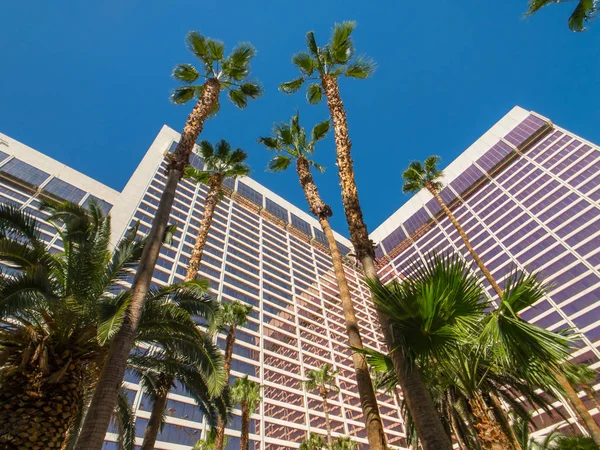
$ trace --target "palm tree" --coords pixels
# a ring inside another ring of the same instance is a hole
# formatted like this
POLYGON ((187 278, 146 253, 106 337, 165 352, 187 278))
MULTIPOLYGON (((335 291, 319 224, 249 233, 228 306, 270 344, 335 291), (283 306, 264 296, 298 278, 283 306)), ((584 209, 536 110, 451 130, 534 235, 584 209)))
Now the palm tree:
POLYGON ((332 392, 336 393, 339 392, 339 388, 336 384, 335 378, 339 371, 333 370, 331 366, 327 363, 317 370, 307 370, 306 375, 307 379, 302 382, 305 388, 309 391, 317 391, 321 397, 323 402, 323 410, 325 417, 325 423, 327 434, 327 445, 329 450, 332 450, 333 441, 332 440, 329 415, 327 397, 332 392))
MULTIPOLYGON (((278 152, 269 163, 268 170, 275 172, 286 170, 295 160, 297 174, 311 212, 316 216, 327 239, 342 304, 345 319, 348 338, 350 346, 357 349, 362 349, 363 345, 350 291, 345 274, 342 259, 329 220, 332 210, 320 197, 311 172, 311 166, 322 173, 323 167, 315 163, 311 158, 317 142, 325 137, 329 129, 329 121, 322 122, 314 126, 308 139, 305 130, 299 125, 299 113, 291 118, 290 125, 284 123, 274 125, 272 137, 262 137, 258 140, 269 149, 278 152)), ((377 400, 371 380, 367 363, 359 353, 353 352, 352 356, 356 375, 358 389, 368 438, 371 449, 386 449, 386 444, 383 426, 377 405, 377 400)))
POLYGON ((232 392, 233 402, 241 404, 241 410, 242 414, 241 419, 241 433, 240 450, 249 450, 249 439, 250 417, 262 399, 260 390, 261 389, 260 385, 248 379, 247 374, 244 378, 238 379, 235 382, 232 387, 232 392))
POLYGON ((405 181, 403 185, 403 192, 408 193, 415 193, 425 188, 432 194, 459 234, 464 244, 481 271, 496 293, 501 298, 503 294, 501 289, 492 275, 473 248, 466 234, 451 211, 441 197, 439 193, 443 186, 440 180, 443 176, 443 171, 438 169, 438 164, 440 160, 440 156, 430 156, 425 160, 423 165, 417 161, 410 162, 408 169, 401 175, 405 181))
MULTIPOLYGON (((195 444, 192 450, 216 450, 216 428, 212 428, 207 431, 206 438, 198 440, 195 444)), ((227 442, 227 438, 225 436, 224 444, 225 446, 227 442)))
MULTIPOLYGON (((307 79, 321 82, 309 84, 307 91, 307 101, 312 104, 318 103, 325 94, 333 125, 339 175, 344 209, 355 254, 362 265, 366 278, 379 279, 375 263, 375 251, 363 218, 356 185, 351 154, 351 146, 345 109, 339 92, 338 79, 342 74, 346 77, 363 79, 369 77, 374 72, 375 66, 374 62, 368 58, 356 55, 351 35, 356 26, 355 22, 346 21, 335 25, 330 41, 323 47, 318 47, 313 31, 306 34, 308 52, 299 52, 291 59, 301 72, 302 76, 292 81, 281 84, 280 89, 288 94, 298 91, 307 79)), ((413 412, 415 423, 420 432, 424 450, 452 450, 451 442, 438 419, 432 402, 417 371, 405 371, 406 362, 401 352, 393 351, 392 356, 396 373, 408 405, 413 412)), ((389 324, 389 319, 379 313, 379 320, 388 350, 397 349, 396 341, 389 324)))
POLYGON ((152 275, 156 264, 172 206, 177 185, 183 175, 196 141, 203 128, 205 120, 217 112, 219 107, 219 95, 222 90, 227 90, 229 99, 238 107, 244 108, 250 99, 258 98, 263 92, 257 83, 246 81, 250 73, 250 62, 256 52, 250 44, 239 44, 228 57, 224 57, 224 43, 205 37, 194 30, 187 35, 187 43, 190 50, 201 62, 202 68, 200 72, 190 64, 179 64, 173 72, 173 77, 185 84, 173 91, 171 98, 174 103, 182 104, 196 98, 196 103, 188 118, 179 142, 173 154, 169 159, 166 184, 148 238, 148 243, 141 258, 132 287, 133 296, 124 321, 113 341, 91 401, 90 407, 95 413, 86 416, 81 435, 79 449, 94 450, 101 449, 111 413, 116 401, 119 386, 125 372, 128 355, 131 350, 136 329, 138 325, 145 298, 151 284, 152 275), (193 84, 200 80, 203 84, 193 84))
POLYGON ((230 144, 224 140, 219 141, 214 148, 209 142, 204 140, 200 144, 200 154, 206 165, 206 170, 200 170, 192 166, 187 166, 184 173, 184 177, 199 183, 207 184, 209 188, 204 206, 204 212, 188 266, 186 280, 194 279, 198 272, 204 248, 212 222, 216 205, 223 194, 222 186, 225 179, 233 179, 243 176, 247 176, 250 172, 250 168, 245 162, 248 155, 241 149, 232 150, 230 144))
POLYGON ((356 442, 352 441, 350 437, 341 437, 337 439, 336 439, 333 444, 333 450, 355 450, 358 448, 358 444, 356 442))
MULTIPOLYGON (((520 329, 528 331, 516 336, 512 325, 506 325, 496 312, 486 313, 490 305, 485 299, 482 287, 465 262, 457 256, 443 257, 434 255, 424 264, 416 263, 415 273, 401 282, 395 281, 387 285, 371 281, 369 285, 374 290, 377 307, 383 308, 404 339, 402 346, 417 369, 421 371, 445 428, 454 435, 461 449, 481 445, 484 449, 505 448, 520 448, 519 441, 512 431, 503 403, 507 404, 518 417, 529 420, 529 413, 522 401, 548 411, 551 405, 547 397, 536 392, 537 387, 548 390, 544 382, 527 383, 536 373, 530 363, 524 363, 523 358, 531 359, 534 352, 552 359, 558 359, 568 353, 568 339, 558 333, 552 333, 529 324, 520 325, 520 329), (520 355, 512 347, 512 341, 535 351, 522 350, 520 355), (491 339, 494 330, 503 337, 491 339)), ((527 304, 536 293, 531 278, 523 277, 515 281, 506 292, 506 301, 513 305, 527 304)), ((391 362, 385 356, 371 350, 365 350, 369 363, 385 376, 379 378, 387 389, 393 389, 397 381, 391 372, 391 362)))
POLYGON ((505 367, 516 363, 518 368, 527 370, 524 375, 530 377, 529 381, 538 383, 541 387, 558 384, 557 388, 563 392, 594 439, 600 446, 600 429, 587 409, 563 373, 564 363, 568 357, 570 339, 557 340, 557 335, 525 322, 518 315, 521 310, 544 298, 547 290, 535 275, 527 276, 514 274, 508 279, 506 291, 502 290, 471 244, 466 234, 451 211, 440 196, 442 171, 438 169, 439 156, 430 156, 422 163, 415 161, 410 163, 408 168, 402 175, 404 179, 403 191, 415 193, 424 188, 432 194, 456 229, 472 257, 500 299, 499 306, 495 313, 489 315, 488 328, 490 348, 503 349, 505 367), (529 347, 521 345, 525 338, 530 338, 534 345, 529 347), (537 361, 537 365, 531 365, 532 360, 537 361), (510 360, 507 355, 515 359, 510 360))
MULTIPOLYGON (((568 20, 568 25, 571 30, 577 32, 585 31, 585 23, 593 19, 595 14, 599 10, 598 0, 578 0, 577 5, 568 20)), ((535 13, 545 6, 551 4, 564 2, 566 0, 529 0, 529 9, 526 15, 531 15, 535 13)))
MULTIPOLYGON (((190 165, 185 168, 184 176, 200 183, 209 184, 209 190, 205 202, 203 215, 187 270, 185 281, 194 280, 198 272, 203 252, 213 219, 215 209, 222 194, 222 184, 225 179, 247 175, 250 169, 244 162, 248 155, 240 149, 232 150, 230 145, 224 139, 216 144, 216 149, 207 141, 201 141, 200 146, 200 154, 206 165, 206 170, 200 170, 190 165)), ((145 431, 143 444, 141 450, 149 450, 153 449, 160 429, 159 425, 162 420, 164 408, 167 402, 167 395, 178 373, 162 373, 158 378, 156 387, 152 413, 145 431)))
MULTIPOLYGON (((226 344, 224 354, 224 364, 223 368, 225 379, 229 381, 233 354, 233 348, 236 338, 235 336, 237 328, 243 326, 247 323, 248 317, 253 309, 252 305, 246 305, 237 301, 231 302, 222 302, 220 305, 220 313, 216 329, 220 332, 226 334, 226 344)), ((225 443, 225 433, 226 421, 219 417, 216 431, 215 446, 215 450, 223 450, 225 443)))
MULTIPOLYGON (((145 239, 136 240, 137 226, 130 230, 111 255, 109 243, 110 221, 95 202, 90 205, 90 211, 69 202, 48 207, 52 213, 47 220, 60 230, 65 252, 51 254, 41 240, 37 222, 34 218, 10 205, 0 205, 0 261, 12 270, 0 274, 0 379, 0 402, 4 405, 0 412, 0 444, 12 448, 27 443, 28 448, 62 448, 68 438, 71 443, 76 436, 88 394, 92 389, 110 344, 122 323, 131 300, 132 292, 119 286, 137 263, 146 243, 145 239)), ((218 350, 212 344, 199 342, 196 323, 184 320, 188 310, 210 319, 216 312, 216 302, 200 295, 198 282, 151 290, 148 295, 133 342, 142 345, 158 344, 175 353, 194 347, 193 358, 205 369, 206 383, 212 390, 224 383, 219 374, 221 367, 218 350)))
MULTIPOLYGON (((140 356, 130 355, 128 369, 134 368, 141 377, 143 387, 152 401, 151 415, 145 430, 142 450, 153 450, 159 432, 162 427, 168 394, 175 381, 179 381, 188 394, 193 397, 211 426, 216 426, 217 417, 227 418, 228 412, 228 403, 227 392, 221 393, 228 379, 223 374, 223 359, 218 348, 212 341, 212 337, 195 326, 195 332, 187 346, 179 351, 168 346, 151 350, 140 356), (202 353, 208 354, 202 358, 202 353)), ((181 308, 181 322, 194 323, 193 315, 197 313, 193 303, 189 303, 187 299, 171 295, 168 300, 181 308)), ((209 301, 213 300, 207 293, 209 284, 203 280, 189 280, 184 285, 197 285, 197 294, 209 301)), ((208 319, 209 324, 215 320, 215 314, 208 319)))
POLYGON ((309 437, 303 440, 300 445, 299 450, 321 450, 326 447, 326 443, 322 436, 314 433, 310 433, 309 437))

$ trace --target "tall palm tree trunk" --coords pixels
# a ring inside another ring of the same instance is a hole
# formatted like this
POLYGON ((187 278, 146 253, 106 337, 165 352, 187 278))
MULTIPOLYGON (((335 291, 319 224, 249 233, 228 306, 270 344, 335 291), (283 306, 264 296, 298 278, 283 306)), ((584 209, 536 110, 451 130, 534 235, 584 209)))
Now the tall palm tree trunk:
POLYGON ((558 371, 553 371, 553 374, 561 386, 569 402, 573 407, 593 439, 596 444, 600 446, 600 429, 592 416, 583 402, 579 397, 577 393, 570 383, 563 374, 558 371))
POLYGON ((490 272, 472 246, 466 234, 457 220, 451 211, 447 206, 436 189, 432 186, 428 184, 427 188, 437 201, 459 234, 465 246, 481 271, 500 299, 502 298, 503 292, 490 272))
MULTIPOLYGON (((48 376, 39 371, 17 371, 3 378, 0 388, 0 449, 4 450, 21 449, 41 450, 46 449, 63 449, 65 444, 68 434, 80 411, 84 388, 82 380, 82 374, 77 370, 67 370, 59 382, 48 383, 48 376)), ((69 364, 77 367, 74 363, 69 364)))
MULTIPOLYGON (((206 198, 205 207, 200 227, 195 243, 189 263, 185 281, 189 281, 194 280, 198 272, 214 213, 219 197, 222 181, 222 177, 215 177, 215 180, 211 179, 209 191, 206 198)), ((164 412, 164 408, 167 402, 167 398, 169 390, 164 391, 159 391, 154 401, 150 419, 144 434, 144 440, 141 450, 153 450, 160 428, 159 426, 150 426, 155 423, 159 425, 164 412)), ((164 380, 170 387, 174 382, 174 378, 170 377, 164 380)))
MULTIPOLYGON (((356 317, 351 295, 345 274, 341 256, 327 215, 331 215, 331 208, 323 202, 320 197, 309 167, 307 160, 300 157, 297 161, 297 170, 303 190, 311 211, 317 216, 322 229, 327 239, 344 314, 346 329, 350 346, 359 349, 363 348, 359 325, 356 317)), ((355 369, 358 390, 370 449, 375 450, 383 450, 387 448, 383 425, 379 412, 376 395, 373 387, 368 365, 363 355, 353 351, 352 356, 355 369)))
POLYGON ((524 450, 521 445, 513 427, 511 425, 510 420, 506 411, 502 403, 498 397, 495 393, 490 391, 487 395, 492 404, 495 418, 499 422, 502 427, 503 431, 507 438, 510 443, 512 449, 517 450, 524 450))
POLYGON ((193 280, 197 275, 208 236, 214 215, 215 210, 218 203, 223 179, 220 174, 216 174, 210 179, 209 186, 209 190, 205 202, 203 215, 198 233, 190 259, 186 276, 186 281, 193 280))
POLYGON ((157 436, 160 431, 162 419, 167 402, 167 395, 173 383, 173 377, 166 375, 159 375, 157 382, 157 390, 151 411, 151 415, 145 430, 143 443, 140 450, 153 450, 154 448, 157 436))
MULTIPOLYGON (((235 327, 231 326, 226 338, 226 346, 224 354, 224 371, 226 376, 226 380, 229 380, 231 369, 232 358, 233 352, 233 347, 235 340, 235 327)), ((227 424, 223 418, 219 417, 218 420, 216 433, 215 446, 215 450, 223 450, 224 444, 225 433, 225 429, 227 424)))
POLYGON ((485 403, 481 397, 477 395, 469 401, 473 414, 476 418, 476 422, 474 425, 479 440, 484 450, 505 450, 511 448, 511 446, 499 423, 490 416, 485 403))
MULTIPOLYGON (((373 244, 369 237, 367 228, 363 218, 353 171, 353 162, 350 154, 351 148, 346 115, 336 79, 330 76, 322 76, 322 84, 333 123, 336 147, 338 171, 342 190, 342 198, 350 235, 357 257, 363 266, 366 278, 379 279, 374 262, 375 256, 373 244)), ((386 343, 394 364, 394 368, 424 450, 452 450, 452 444, 440 421, 429 393, 417 369, 413 367, 402 352, 396 349, 395 339, 391 332, 389 320, 384 314, 378 312, 378 317, 386 343)))
POLYGON ((218 100, 220 85, 217 79, 210 79, 205 82, 205 87, 199 100, 189 115, 178 145, 169 163, 166 185, 153 221, 152 227, 138 267, 131 291, 132 297, 121 327, 113 339, 89 407, 90 414, 87 414, 76 446, 76 450, 101 450, 104 439, 117 398, 120 385, 124 376, 128 357, 132 347, 136 330, 140 320, 143 307, 151 282, 153 273, 159 254, 164 234, 168 223, 176 189, 204 123, 218 100))
POLYGON ((249 406, 247 401, 242 401, 241 404, 242 415, 241 418, 241 429, 240 450, 249 450, 249 433, 250 417, 250 413, 249 406))
POLYGON ((332 446, 333 444, 332 440, 331 431, 330 421, 328 407, 327 396, 328 392, 324 389, 321 389, 321 395, 323 402, 323 410, 325 417, 325 423, 327 435, 328 449, 332 450, 332 446))

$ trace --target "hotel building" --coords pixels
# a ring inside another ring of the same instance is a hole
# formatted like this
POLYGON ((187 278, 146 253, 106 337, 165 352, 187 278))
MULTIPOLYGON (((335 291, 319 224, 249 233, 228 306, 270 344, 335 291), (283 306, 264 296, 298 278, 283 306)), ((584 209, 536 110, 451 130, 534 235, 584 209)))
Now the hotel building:
MULTIPOLYGON (((338 293, 324 235, 315 219, 250 178, 226 182, 227 194, 218 206, 199 274, 210 281, 214 292, 221 300, 238 300, 255 306, 247 326, 238 331, 231 376, 246 376, 262 385, 264 400, 251 419, 251 443, 257 450, 294 449, 311 431, 326 432, 320 396, 301 387, 306 371, 330 362, 339 372, 336 379, 341 391, 330 398, 331 425, 334 436, 350 436, 368 448, 338 293)), ((600 292, 600 228, 598 224, 600 189, 600 150, 596 146, 552 124, 548 119, 516 107, 446 168, 443 194, 487 265, 496 277, 503 281, 513 267, 539 271, 554 285, 547 298, 522 315, 528 320, 553 330, 569 325, 581 331, 583 337, 573 358, 597 366, 600 355, 598 347, 600 292)), ((173 150, 180 134, 164 126, 122 192, 118 192, 0 133, 0 201, 15 203, 43 220, 39 199, 46 196, 85 204, 94 197, 112 217, 114 244, 135 221, 141 221, 140 233, 148 233, 164 184, 165 154, 173 150)), ((387 280, 409 275, 413 262, 431 251, 454 250, 469 258, 457 233, 425 191, 413 197, 372 233, 382 277, 387 280)), ((170 221, 179 225, 172 245, 163 247, 154 275, 156 285, 182 281, 201 218, 207 188, 184 180, 179 184, 170 221)), ((178 386, 169 395, 166 423, 155 447, 163 449, 189 449, 205 433, 202 415, 178 386)), ((335 235, 340 249, 346 257, 346 269, 365 345, 384 351, 375 315, 350 252, 351 244, 342 235, 335 235)), ((387 437, 392 448, 405 448, 406 441, 397 397, 377 394, 387 437)), ((136 416, 136 428, 139 445, 149 416, 149 402, 134 376, 128 374, 125 381, 136 416)), ((237 410, 228 430, 228 449, 239 449, 240 419, 237 410)), ((52 227, 43 224, 42 232, 50 247, 59 252, 62 243, 52 227)), ((562 419, 539 414, 535 417, 541 431, 562 419)), ((114 429, 110 429, 105 448, 116 449, 114 429)), ((563 415, 575 423, 573 412, 561 405, 563 415)), ((593 401, 581 393, 593 414, 598 414, 593 401)), ((202 160, 194 155, 192 164, 201 168, 202 160)), ((224 347, 224 336, 218 336, 218 344, 224 347)))

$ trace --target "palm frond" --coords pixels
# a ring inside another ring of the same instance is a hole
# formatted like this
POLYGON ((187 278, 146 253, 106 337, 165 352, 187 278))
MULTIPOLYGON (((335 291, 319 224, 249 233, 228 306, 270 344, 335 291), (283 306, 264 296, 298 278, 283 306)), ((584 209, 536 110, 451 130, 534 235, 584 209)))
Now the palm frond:
POLYGON ((174 69, 172 73, 173 78, 186 84, 190 84, 198 80, 199 76, 200 76, 198 72, 195 67, 190 64, 178 64, 174 69))
POLYGON ((258 142, 259 143, 265 145, 266 148, 270 150, 279 150, 282 148, 282 144, 280 140, 275 137, 259 137, 258 142))
POLYGON ((311 77, 314 71, 315 67, 315 61, 311 55, 305 52, 300 52, 293 56, 292 61, 300 70, 306 77, 311 77))
POLYGON ((256 99, 263 94, 263 90, 261 86, 256 82, 249 82, 243 83, 240 87, 240 91, 247 97, 252 99, 256 99))
POLYGON ((346 64, 351 59, 353 52, 353 46, 351 38, 351 33, 356 27, 356 22, 352 21, 344 21, 343 23, 335 23, 329 45, 333 61, 338 64, 346 64))
POLYGON ((305 80, 304 76, 290 81, 289 82, 285 82, 279 85, 279 90, 283 91, 283 92, 288 94, 297 92, 302 86, 305 80))
POLYGON ((233 104, 239 108, 242 109, 246 107, 248 103, 246 95, 239 89, 230 89, 228 92, 228 97, 233 104))
POLYGON ((171 102, 175 104, 184 104, 194 98, 196 94, 196 88, 192 86, 184 86, 173 89, 171 92, 170 97, 171 102))
POLYGON ((344 73, 345 76, 353 78, 364 79, 369 77, 373 75, 376 69, 376 63, 372 59, 362 56, 354 61, 348 65, 344 73))
POLYGON ((269 161, 268 165, 267 170, 273 172, 280 172, 288 169, 292 162, 291 157, 284 155, 276 155, 269 161))
POLYGON ((311 104, 317 104, 322 100, 323 94, 321 86, 319 84, 313 83, 308 86, 307 91, 306 98, 307 96, 307 101, 311 104))
POLYGON ((184 173, 184 178, 189 179, 195 182, 195 183, 208 184, 211 175, 209 171, 201 170, 193 166, 189 165, 190 166, 186 166, 184 173))
POLYGON ((329 120, 325 120, 325 121, 319 123, 314 126, 311 132, 311 139, 315 142, 316 142, 323 139, 327 134, 329 130, 330 126, 330 124, 329 120))

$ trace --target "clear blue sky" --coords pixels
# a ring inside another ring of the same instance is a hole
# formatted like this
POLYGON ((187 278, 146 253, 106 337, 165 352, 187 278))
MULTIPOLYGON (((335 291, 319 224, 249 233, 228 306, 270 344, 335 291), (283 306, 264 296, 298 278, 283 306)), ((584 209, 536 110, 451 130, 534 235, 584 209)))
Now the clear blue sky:
MULTIPOLYGON (((230 48, 238 41, 251 41, 259 51, 252 70, 265 87, 265 95, 242 112, 224 101, 219 116, 207 123, 202 137, 212 141, 224 138, 249 152, 254 178, 293 203, 306 208, 295 174, 271 174, 263 171, 269 156, 256 142, 257 137, 269 132, 273 121, 287 120, 297 106, 307 127, 327 117, 326 105, 308 106, 302 93, 289 97, 277 91, 277 84, 297 76, 289 58, 304 47, 304 34, 313 28, 320 43, 327 39, 334 21, 357 20, 355 40, 358 51, 372 56, 380 67, 370 80, 342 80, 341 91, 348 113, 359 190, 369 229, 374 229, 407 199, 401 192, 400 174, 411 159, 422 159, 432 153, 441 155, 446 165, 516 104, 537 111, 562 126, 593 141, 600 142, 600 39, 600 19, 583 34, 570 33, 565 22, 575 3, 550 6, 534 17, 523 19, 527 0, 484 2, 474 0, 426 2, 388 1, 240 1, 218 2, 206 0, 110 0, 94 1, 64 0, 60 2, 30 1, 0 2, 0 131, 117 189, 122 188, 163 123, 180 130, 191 107, 170 105, 168 91, 177 85, 169 77, 175 63, 195 62, 184 46, 184 35, 193 28, 222 41, 230 48)), ((323 196, 334 208, 334 229, 348 234, 341 207, 332 138, 321 144, 316 158, 328 167, 328 172, 317 178, 323 196)))

